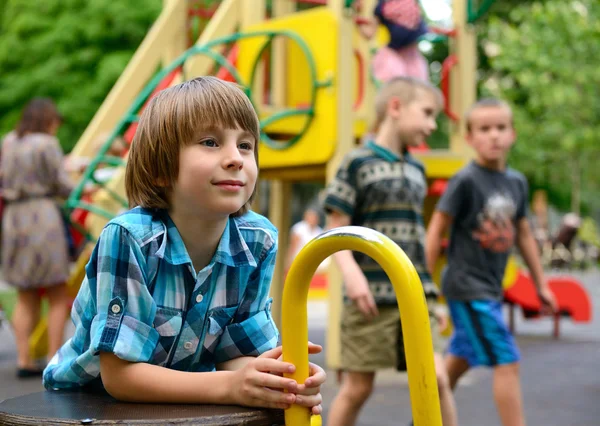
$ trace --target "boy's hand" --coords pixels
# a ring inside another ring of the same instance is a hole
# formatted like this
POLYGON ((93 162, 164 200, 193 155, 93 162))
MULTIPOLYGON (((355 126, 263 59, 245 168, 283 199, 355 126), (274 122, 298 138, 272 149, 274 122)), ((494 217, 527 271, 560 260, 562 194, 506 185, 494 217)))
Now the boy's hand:
MULTIPOLYGON (((307 407, 311 409, 312 414, 317 415, 322 414, 322 397, 320 391, 320 386, 326 381, 326 373, 322 368, 315 364, 309 362, 309 377, 305 380, 304 384, 299 384, 296 393, 296 404, 307 407)), ((309 354, 314 354, 319 353, 323 350, 321 346, 308 342, 308 348, 309 354)))
POLYGON ((554 296, 547 285, 544 285, 538 292, 538 296, 542 305, 542 311, 546 311, 548 313, 555 313, 559 310, 554 296))
POLYGON ((296 370, 292 364, 278 360, 282 353, 282 347, 277 347, 248 362, 244 367, 234 372, 236 377, 231 386, 233 400, 240 405, 256 407, 288 409, 296 400, 297 382, 281 376, 285 373, 291 373, 296 370), (290 393, 283 393, 284 389, 290 393))
POLYGON ((378 310, 364 274, 354 275, 351 279, 345 279, 347 295, 353 301, 364 316, 369 320, 379 315, 378 310))

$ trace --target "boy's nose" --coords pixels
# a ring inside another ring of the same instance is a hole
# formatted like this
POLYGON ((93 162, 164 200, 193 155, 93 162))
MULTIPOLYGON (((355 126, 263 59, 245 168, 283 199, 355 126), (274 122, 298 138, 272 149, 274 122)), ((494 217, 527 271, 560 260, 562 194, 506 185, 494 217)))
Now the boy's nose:
POLYGON ((243 166, 243 158, 237 147, 235 149, 227 150, 225 154, 224 160, 223 162, 224 168, 231 169, 241 169, 243 166))

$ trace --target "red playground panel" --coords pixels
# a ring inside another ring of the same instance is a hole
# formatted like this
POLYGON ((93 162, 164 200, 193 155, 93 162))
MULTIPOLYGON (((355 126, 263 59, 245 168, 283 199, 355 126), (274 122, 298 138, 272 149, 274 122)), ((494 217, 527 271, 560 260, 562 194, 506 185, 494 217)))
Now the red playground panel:
MULTIPOLYGON (((559 333, 558 326, 558 319, 564 315, 568 316, 575 322, 590 322, 592 317, 592 307, 590 297, 582 285, 574 278, 566 276, 549 277, 547 281, 550 289, 554 294, 558 307, 558 312, 555 316, 555 328, 554 333, 557 338, 559 333)), ((519 270, 514 285, 507 289, 504 294, 505 301, 513 305, 518 305, 531 317, 539 316, 541 307, 535 287, 529 275, 519 270)), ((511 329, 513 328, 514 322, 511 317, 511 329)))

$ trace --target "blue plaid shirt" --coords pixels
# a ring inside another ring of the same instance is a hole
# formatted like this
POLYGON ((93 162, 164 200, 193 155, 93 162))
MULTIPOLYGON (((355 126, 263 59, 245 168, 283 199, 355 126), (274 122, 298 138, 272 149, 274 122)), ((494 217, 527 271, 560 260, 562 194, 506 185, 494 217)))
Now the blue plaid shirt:
POLYGON ((277 229, 265 218, 251 211, 241 217, 229 219, 215 254, 209 265, 196 274, 178 230, 166 212, 149 210, 137 207, 112 220, 104 229, 86 267, 86 276, 72 308, 72 319, 76 327, 74 335, 56 354, 45 369, 43 378, 46 389, 75 388, 100 377, 99 352, 113 353, 121 359, 132 362, 144 362, 182 371, 200 372, 214 370, 215 364, 243 356, 256 356, 277 346, 279 335, 270 313, 271 300, 268 296, 277 250, 277 229))

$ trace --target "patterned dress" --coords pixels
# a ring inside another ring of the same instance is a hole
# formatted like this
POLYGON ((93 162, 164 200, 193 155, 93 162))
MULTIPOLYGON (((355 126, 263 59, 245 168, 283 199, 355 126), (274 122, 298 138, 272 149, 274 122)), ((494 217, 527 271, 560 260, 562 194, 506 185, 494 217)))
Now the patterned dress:
POLYGON ((2 177, 2 196, 6 204, 4 209, 2 221, 2 264, 4 279, 11 285, 20 289, 42 288, 65 283, 69 273, 69 258, 65 227, 55 197, 66 197, 74 187, 63 168, 63 154, 57 139, 51 135, 39 133, 32 133, 20 138, 12 131, 3 140, 0 170, 2 177))

